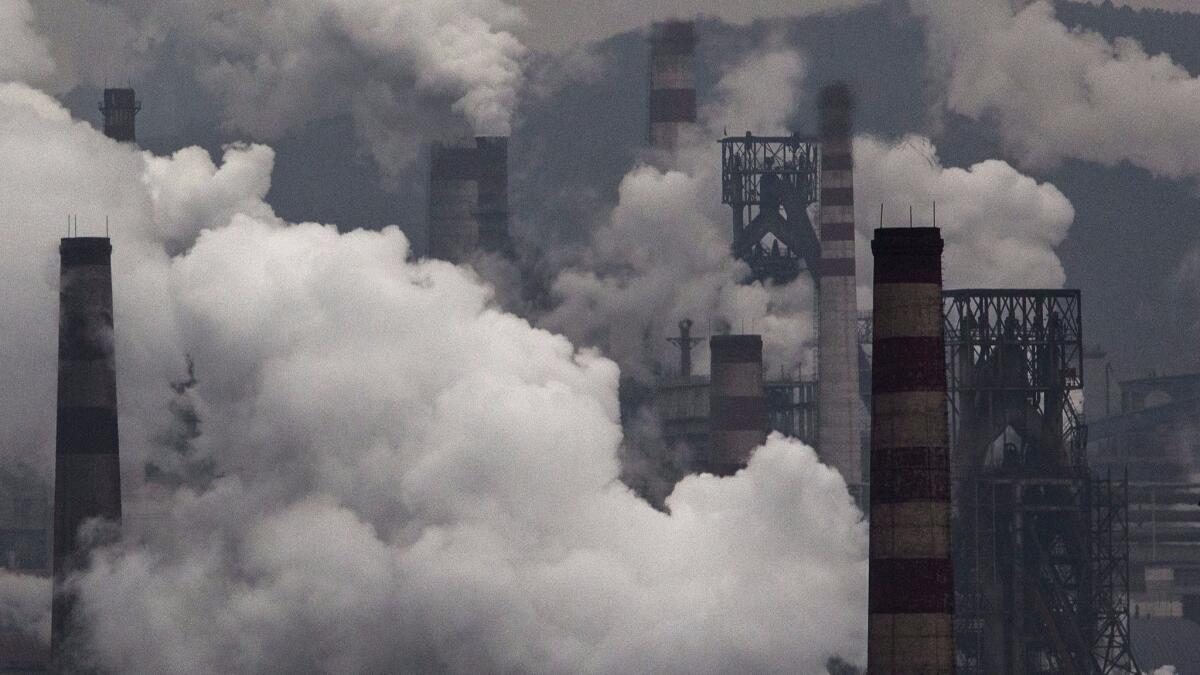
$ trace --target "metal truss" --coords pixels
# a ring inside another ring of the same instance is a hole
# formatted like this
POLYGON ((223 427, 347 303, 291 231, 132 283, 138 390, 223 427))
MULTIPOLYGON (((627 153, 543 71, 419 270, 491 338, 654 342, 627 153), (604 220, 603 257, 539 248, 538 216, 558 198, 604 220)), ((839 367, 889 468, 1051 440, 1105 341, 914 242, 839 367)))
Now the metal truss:
POLYGON ((748 263, 756 280, 772 279, 778 283, 785 283, 797 277, 804 266, 814 272, 820 259, 820 243, 807 212, 808 207, 818 202, 820 149, 817 139, 796 135, 785 137, 757 137, 748 133, 743 137, 722 138, 722 203, 730 205, 733 211, 733 254, 748 263))
POLYGON ((947 377, 954 464, 954 520, 956 595, 956 641, 960 672, 997 674, 1036 673, 1136 673, 1128 645, 1128 557, 1123 484, 1094 480, 1085 463, 1086 428, 1072 401, 1072 393, 1083 386, 1080 292, 1072 290, 971 290, 944 292, 947 377))

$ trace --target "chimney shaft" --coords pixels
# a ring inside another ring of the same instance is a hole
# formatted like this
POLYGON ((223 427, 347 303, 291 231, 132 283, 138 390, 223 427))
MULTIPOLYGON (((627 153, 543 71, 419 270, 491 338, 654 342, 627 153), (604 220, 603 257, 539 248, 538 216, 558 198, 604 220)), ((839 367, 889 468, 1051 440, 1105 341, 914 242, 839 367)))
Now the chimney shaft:
POLYGON ((700 457, 695 468, 697 472, 706 472, 721 476, 731 475, 747 465, 753 450, 765 441, 767 425, 764 391, 762 353, 762 337, 757 335, 718 335, 710 338, 711 372, 710 395, 710 445, 707 457, 700 457))
POLYGON ((862 442, 859 419, 861 405, 859 379, 855 255, 855 235, 853 189, 852 124, 853 100, 849 88, 842 82, 822 89, 819 102, 821 141, 820 228, 821 256, 819 273, 818 390, 818 448, 824 461, 838 469, 853 490, 862 485, 862 442))
POLYGON ((121 495, 114 352, 110 239, 95 237, 80 237, 61 239, 60 310, 55 474, 53 567, 55 590, 52 612, 52 648, 57 655, 70 631, 72 600, 61 586, 68 576, 87 565, 87 543, 79 540, 79 528, 87 521, 98 518, 119 523, 121 518, 121 495))
POLYGON ((943 675, 954 673, 953 616, 953 589, 950 541, 950 479, 941 287, 943 241, 937 228, 877 228, 872 246, 874 257, 874 299, 870 519, 868 672, 943 675))
POLYGON ((648 134, 651 147, 673 152, 678 145, 680 134, 697 120, 694 66, 694 53, 696 41, 694 22, 672 21, 654 24, 652 29, 649 86, 649 124, 648 134))
POLYGON ((130 88, 110 88, 103 91, 103 101, 98 105, 104 119, 104 134, 113 140, 132 143, 136 142, 135 123, 136 114, 141 110, 141 104, 136 99, 134 90, 130 88))
POLYGON ((467 262, 480 250, 510 254, 512 249, 508 226, 508 137, 476 137, 474 146, 436 144, 432 146, 429 192, 429 256, 458 264, 467 262))

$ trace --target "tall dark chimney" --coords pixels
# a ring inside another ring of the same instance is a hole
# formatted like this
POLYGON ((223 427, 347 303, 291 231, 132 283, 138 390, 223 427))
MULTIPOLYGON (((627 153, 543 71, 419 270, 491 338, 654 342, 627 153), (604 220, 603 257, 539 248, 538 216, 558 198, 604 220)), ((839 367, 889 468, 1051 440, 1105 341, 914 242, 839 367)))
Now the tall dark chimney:
POLYGON ((950 470, 947 417, 947 390, 941 293, 943 241, 937 228, 877 228, 872 245, 874 256, 874 304, 870 510, 868 671, 872 673, 920 673, 926 675, 954 674, 953 613, 954 605, 950 541, 950 470))
POLYGON ((61 239, 60 308, 55 477, 53 570, 55 591, 52 612, 52 650, 58 663, 62 664, 63 648, 71 632, 73 599, 62 585, 69 575, 87 564, 87 542, 80 540, 80 528, 85 522, 97 518, 119 523, 121 518, 121 490, 114 353, 110 239, 95 237, 76 237, 61 239))
POLYGON ((99 108, 103 115, 104 121, 104 134, 113 140, 132 143, 136 142, 135 119, 141 108, 140 102, 136 100, 135 93, 132 88, 108 88, 103 91, 103 101, 99 104, 99 108))
POLYGON ((768 424, 765 403, 762 355, 763 343, 760 335, 718 335, 710 338, 711 376, 710 389, 710 445, 707 456, 698 457, 694 470, 722 476, 731 475, 747 465, 753 450, 765 441, 768 424))
POLYGON ((476 215, 479 229, 479 246, 485 251, 506 253, 510 252, 508 197, 508 138, 502 136, 476 137, 478 178, 478 202, 476 215))

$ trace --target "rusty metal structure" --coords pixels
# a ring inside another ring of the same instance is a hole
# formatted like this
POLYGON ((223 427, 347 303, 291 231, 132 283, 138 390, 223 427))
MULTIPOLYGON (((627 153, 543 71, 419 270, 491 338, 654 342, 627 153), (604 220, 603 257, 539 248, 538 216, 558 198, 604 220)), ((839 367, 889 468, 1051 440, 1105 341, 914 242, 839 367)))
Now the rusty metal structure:
POLYGON ((871 247, 875 258, 871 450, 868 662, 869 672, 921 675, 949 675, 955 672, 953 616, 955 611, 951 546, 951 485, 941 305, 943 239, 936 228, 877 228, 871 247))
POLYGON ((944 292, 945 354, 954 463, 956 636, 959 672, 996 674, 1037 673, 1109 674, 1137 672, 1129 646, 1127 497, 1124 480, 1097 479, 1086 465, 1086 427, 1073 398, 1083 383, 1082 310, 1078 290, 966 290, 944 292))

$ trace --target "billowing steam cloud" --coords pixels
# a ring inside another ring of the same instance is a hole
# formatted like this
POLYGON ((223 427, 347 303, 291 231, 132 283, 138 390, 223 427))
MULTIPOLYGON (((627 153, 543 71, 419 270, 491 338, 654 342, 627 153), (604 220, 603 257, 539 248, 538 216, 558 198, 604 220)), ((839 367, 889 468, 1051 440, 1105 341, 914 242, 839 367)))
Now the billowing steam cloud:
POLYGON ((872 229, 879 225, 879 205, 884 205, 885 226, 908 226, 908 206, 914 206, 914 221, 921 226, 931 223, 936 202, 937 222, 947 243, 944 258, 946 288, 991 287, 1032 287, 1059 288, 1065 283, 1065 272, 1055 249, 1061 243, 1074 219, 1074 209, 1064 195, 1050 183, 1039 183, 1000 160, 983 161, 965 169, 943 166, 932 143, 926 138, 911 135, 892 143, 869 137, 859 137, 855 143, 858 240, 860 295, 869 292, 872 266, 869 244, 872 229))
MULTIPOLYGON (((648 382, 656 363, 670 362, 671 348, 664 337, 675 334, 677 321, 688 317, 696 323, 698 334, 710 334, 723 326, 736 332, 762 333, 768 365, 790 369, 800 365, 814 337, 812 318, 812 283, 803 277, 784 288, 743 284, 750 269, 730 255, 729 208, 720 203, 720 156, 715 143, 724 127, 767 133, 781 133, 796 104, 805 71, 802 55, 788 48, 771 47, 751 54, 724 75, 716 88, 716 100, 702 109, 704 119, 698 131, 663 168, 644 163, 632 169, 621 182, 618 203, 607 222, 599 227, 580 261, 560 273, 552 288, 558 304, 541 322, 580 343, 600 345, 621 364, 624 372, 648 382), (746 77, 746 73, 772 72, 774 78, 746 77), (769 82, 773 90, 764 96, 759 82, 769 82)), ((697 358, 697 371, 705 370, 705 359, 697 358)))
MULTIPOLYGON (((508 134, 522 77, 520 62, 526 48, 507 30, 522 24, 522 12, 500 0, 321 1, 298 3, 276 0, 248 3, 237 0, 206 0, 184 3, 106 2, 78 0, 38 8, 37 20, 56 45, 53 76, 70 84, 85 82, 98 86, 106 76, 127 76, 176 60, 221 102, 225 124, 234 131, 269 140, 313 122, 349 112, 365 149, 373 155, 385 175, 393 176, 411 162, 430 130, 481 135, 508 134), (116 45, 132 45, 120 63, 95 63, 95 54, 123 53, 78 38, 98 35, 116 45), (445 110, 453 110, 465 124, 446 120, 445 110)), ((17 21, 30 12, 22 0, 7 0, 17 21)), ((45 65, 34 43, 25 48, 35 52, 28 60, 45 65)), ((44 82, 48 76, 28 81, 44 82)))
MULTIPOLYGON (((866 532, 840 478, 800 444, 774 437, 738 477, 689 477, 673 493, 670 517, 652 509, 618 482, 617 370, 612 362, 496 309, 488 290, 466 270, 438 262, 410 263, 408 243, 397 229, 340 234, 331 226, 283 223, 261 201, 273 155, 263 146, 231 146, 219 167, 193 149, 160 159, 108 141, 39 92, 11 83, 0 88, 0 190, 5 201, 1 279, 17 304, 0 325, 0 344, 26 348, 17 367, 31 414, 29 455, 51 456, 57 223, 68 209, 81 212, 81 234, 94 234, 99 214, 112 216, 122 443, 128 491, 147 499, 141 467, 176 448, 160 441, 176 422, 170 383, 184 377, 190 355, 197 378, 186 390, 202 432, 190 444, 215 469, 210 489, 181 488, 150 509, 137 509, 125 542, 102 553, 77 583, 91 639, 85 646, 99 665, 123 673, 268 672, 585 672, 820 672, 833 654, 862 662, 866 532)), ((10 415, 17 395, 7 386, 0 408, 10 415)))
POLYGON ((945 82, 945 105, 952 111, 975 120, 995 120, 1006 147, 1022 161, 1034 166, 1050 165, 1069 157, 1111 165, 1126 161, 1163 176, 1174 178, 1200 176, 1200 125, 1194 112, 1200 108, 1200 82, 1166 55, 1148 56, 1136 41, 1124 38, 1111 42, 1096 33, 1070 30, 1055 18, 1050 2, 1036 1, 1014 13, 1007 0, 974 0, 952 3, 935 0, 911 0, 912 9, 927 19, 931 48, 938 77, 945 82))

